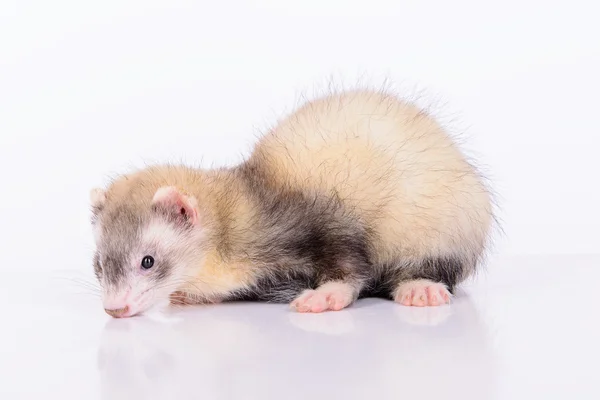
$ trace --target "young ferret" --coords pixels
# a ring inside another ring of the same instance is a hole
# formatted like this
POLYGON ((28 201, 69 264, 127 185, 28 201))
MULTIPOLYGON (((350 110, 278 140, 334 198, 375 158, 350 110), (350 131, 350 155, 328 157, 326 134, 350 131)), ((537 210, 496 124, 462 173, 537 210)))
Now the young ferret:
POLYGON ((105 189, 91 190, 92 222, 96 244, 93 266, 103 292, 103 307, 112 317, 131 317, 162 303, 194 304, 238 300, 289 302, 293 311, 314 313, 344 309, 363 296, 386 297, 404 306, 439 306, 450 302, 455 286, 473 274, 481 263, 494 219, 490 192, 477 172, 438 122, 412 104, 389 94, 364 89, 323 96, 302 106, 258 140, 250 156, 236 167, 205 170, 175 165, 155 165, 118 177, 105 189))

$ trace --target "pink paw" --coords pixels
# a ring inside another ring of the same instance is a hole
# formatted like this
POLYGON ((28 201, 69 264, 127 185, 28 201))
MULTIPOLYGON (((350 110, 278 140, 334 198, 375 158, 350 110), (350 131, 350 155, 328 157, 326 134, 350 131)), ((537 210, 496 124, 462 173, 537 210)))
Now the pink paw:
POLYGON ((354 298, 354 291, 351 286, 343 283, 331 282, 321 286, 315 290, 306 290, 289 305, 298 312, 319 313, 325 311, 338 311, 346 307, 352 303, 354 298))
POLYGON ((444 284, 438 283, 428 280, 416 280, 404 283, 399 286, 395 293, 394 300, 399 303, 406 306, 415 306, 419 307, 430 306, 437 306, 449 303, 452 296, 444 284))

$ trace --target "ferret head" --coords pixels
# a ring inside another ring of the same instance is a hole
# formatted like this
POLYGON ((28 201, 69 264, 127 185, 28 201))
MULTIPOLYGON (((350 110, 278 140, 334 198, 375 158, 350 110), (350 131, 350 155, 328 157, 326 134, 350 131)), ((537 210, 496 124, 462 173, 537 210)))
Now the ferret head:
POLYGON ((199 215, 195 198, 186 194, 174 187, 161 187, 153 193, 148 191, 147 199, 139 193, 129 193, 120 196, 112 195, 110 191, 95 188, 91 193, 93 216, 92 222, 96 244, 96 251, 94 257, 94 270, 102 289, 103 306, 107 313, 114 317, 129 317, 143 312, 156 305, 169 302, 169 295, 185 284, 191 267, 198 263, 203 239, 203 230, 199 215))

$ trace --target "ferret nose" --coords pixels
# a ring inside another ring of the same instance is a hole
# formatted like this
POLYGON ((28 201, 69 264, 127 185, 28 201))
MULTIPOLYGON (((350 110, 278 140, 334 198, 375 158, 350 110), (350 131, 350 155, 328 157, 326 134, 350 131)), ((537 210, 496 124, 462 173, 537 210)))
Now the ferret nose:
POLYGON ((105 312, 109 315, 115 318, 118 318, 125 317, 129 310, 129 306, 125 306, 125 307, 117 309, 105 309, 105 312))

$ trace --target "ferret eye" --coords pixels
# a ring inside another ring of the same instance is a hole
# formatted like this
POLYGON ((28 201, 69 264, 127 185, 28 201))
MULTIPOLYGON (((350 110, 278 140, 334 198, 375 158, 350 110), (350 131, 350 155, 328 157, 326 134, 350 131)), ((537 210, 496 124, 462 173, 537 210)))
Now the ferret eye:
POLYGON ((154 264, 154 258, 151 256, 146 255, 142 260, 141 264, 142 268, 147 270, 148 269, 152 268, 154 264))

